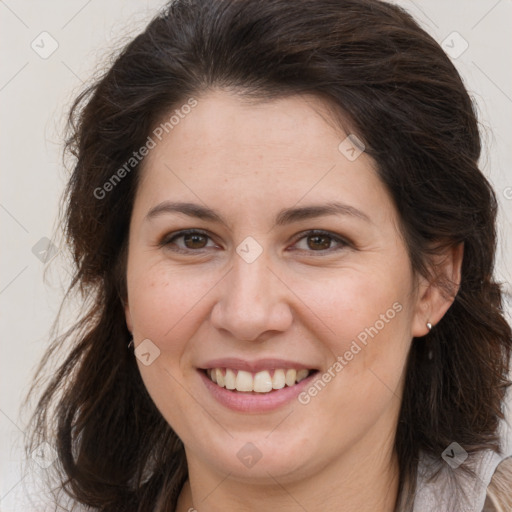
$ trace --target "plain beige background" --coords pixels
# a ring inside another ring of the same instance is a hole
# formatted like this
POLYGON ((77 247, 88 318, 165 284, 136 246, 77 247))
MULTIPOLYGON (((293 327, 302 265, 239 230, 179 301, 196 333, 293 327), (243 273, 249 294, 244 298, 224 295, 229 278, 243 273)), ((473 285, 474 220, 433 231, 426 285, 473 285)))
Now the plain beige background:
MULTIPOLYGON (((58 204, 67 176, 61 157, 62 137, 65 114, 70 102, 110 53, 136 34, 162 5, 162 1, 111 0, 107 2, 98 0, 7 0, 0 2, 0 30, 3 40, 1 47, 0 104, 2 118, 0 144, 1 164, 0 217, 2 240, 0 286, 1 325, 0 392, 0 508, 1 512, 42 510, 41 506, 29 505, 27 496, 33 487, 32 476, 22 469, 22 446, 27 416, 20 415, 19 406, 31 382, 33 371, 46 346, 50 327, 57 313, 68 276, 64 261, 57 255, 50 267, 47 284, 43 282, 45 238, 51 238, 55 227, 58 204)), ((401 0, 397 2, 411 12, 451 55, 478 107, 485 145, 482 168, 495 187, 500 203, 500 241, 497 272, 499 279, 510 283, 512 274, 511 240, 512 230, 512 68, 510 64, 512 56, 512 2, 508 0, 401 0)), ((66 311, 65 322, 70 325, 77 317, 78 303, 66 311)), ((510 315, 512 300, 509 294, 507 307, 510 315)))

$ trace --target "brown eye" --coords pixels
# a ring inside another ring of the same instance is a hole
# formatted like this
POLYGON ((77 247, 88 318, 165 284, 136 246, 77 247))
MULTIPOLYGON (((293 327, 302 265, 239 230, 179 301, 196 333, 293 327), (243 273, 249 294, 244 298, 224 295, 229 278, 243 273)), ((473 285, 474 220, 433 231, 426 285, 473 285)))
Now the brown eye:
POLYGON ((332 238, 326 235, 313 235, 307 237, 308 241, 308 247, 313 250, 319 250, 317 249, 324 250, 329 249, 331 244, 332 238))
POLYGON ((213 246, 208 246, 208 242, 210 241, 210 237, 206 233, 195 230, 190 230, 188 231, 182 231, 171 236, 165 237, 160 244, 160 246, 165 247, 177 252, 188 252, 201 251, 202 249, 206 249, 213 246))
POLYGON ((302 235, 297 241, 295 245, 300 251, 313 252, 321 253, 338 251, 348 246, 350 244, 338 236, 337 236, 328 232, 314 230, 302 234, 302 235))
POLYGON ((205 247, 207 242, 208 237, 202 234, 187 234, 182 236, 183 240, 186 247, 190 249, 200 249, 205 247))

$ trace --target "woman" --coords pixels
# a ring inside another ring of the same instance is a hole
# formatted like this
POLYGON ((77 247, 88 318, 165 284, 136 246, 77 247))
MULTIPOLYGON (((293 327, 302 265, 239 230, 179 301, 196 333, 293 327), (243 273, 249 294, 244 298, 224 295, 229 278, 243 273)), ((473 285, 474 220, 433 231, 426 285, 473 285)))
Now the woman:
POLYGON ((500 287, 493 279, 496 203, 493 191, 478 167, 480 140, 472 103, 456 70, 437 43, 401 8, 375 0, 186 0, 173 2, 124 50, 101 80, 78 98, 71 113, 72 135, 67 145, 77 160, 67 191, 64 224, 77 270, 72 285, 91 301, 74 331, 65 334, 75 345, 40 400, 35 417, 33 446, 45 439, 56 445, 63 489, 77 502, 101 511, 330 510, 399 512, 507 510, 510 500, 510 463, 500 439, 512 334, 502 312, 500 287))

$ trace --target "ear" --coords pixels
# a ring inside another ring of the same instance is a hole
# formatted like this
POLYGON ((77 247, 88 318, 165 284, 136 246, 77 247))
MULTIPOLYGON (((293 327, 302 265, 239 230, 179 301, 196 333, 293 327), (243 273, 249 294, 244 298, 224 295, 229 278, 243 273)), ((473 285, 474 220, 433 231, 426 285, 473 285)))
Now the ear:
POLYGON ((420 337, 428 334, 429 330, 427 326, 427 322, 431 323, 433 327, 440 321, 453 302, 460 286, 461 276, 461 270, 464 247, 462 242, 456 245, 448 248, 443 254, 437 255, 433 258, 430 270, 433 277, 431 279, 421 276, 419 280, 417 302, 412 327, 412 337, 420 337))

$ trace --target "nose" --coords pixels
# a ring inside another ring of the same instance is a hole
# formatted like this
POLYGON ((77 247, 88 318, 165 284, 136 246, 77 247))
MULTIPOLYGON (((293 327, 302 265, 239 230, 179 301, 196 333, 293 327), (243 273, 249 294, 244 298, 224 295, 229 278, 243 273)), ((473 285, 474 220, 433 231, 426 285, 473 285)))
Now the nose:
POLYGON ((234 254, 232 269, 222 281, 219 290, 220 295, 212 310, 211 319, 213 326, 219 330, 229 332, 231 336, 238 340, 249 341, 261 341, 285 331, 290 327, 293 317, 289 303, 290 291, 271 268, 269 260, 264 253, 251 263, 248 263, 237 254, 234 254))

